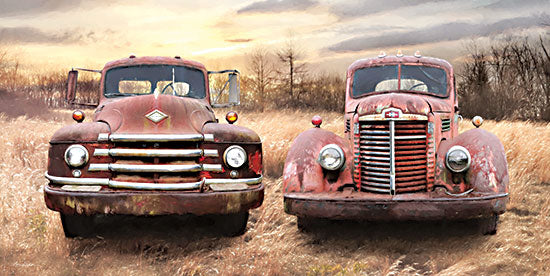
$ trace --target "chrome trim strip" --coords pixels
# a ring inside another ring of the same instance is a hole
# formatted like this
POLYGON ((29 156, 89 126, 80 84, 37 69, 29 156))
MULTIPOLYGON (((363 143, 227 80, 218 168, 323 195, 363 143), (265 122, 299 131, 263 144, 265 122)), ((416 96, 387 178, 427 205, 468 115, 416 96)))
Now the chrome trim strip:
POLYGON ((80 178, 64 177, 50 176, 46 171, 45 176, 45 177, 52 182, 56 184, 71 185, 105 185, 103 186, 109 185, 109 179, 103 178, 80 178))
POLYGON ((395 166, 395 120, 394 122, 393 120, 389 122, 390 130, 390 193, 391 195, 395 195, 395 166))
POLYGON ((198 172, 202 170, 202 166, 200 164, 186 165, 155 165, 157 164, 149 165, 125 164, 90 164, 88 171, 101 171, 124 172, 132 172, 159 173, 163 172, 164 173, 192 172, 198 172))
POLYGON ((109 187, 114 188, 130 189, 149 190, 180 190, 199 189, 204 182, 204 178, 203 180, 197 182, 185 183, 137 183, 129 182, 113 181, 109 181, 109 187))
POLYGON ((257 178, 231 179, 211 179, 203 178, 201 181, 188 183, 147 183, 129 182, 115 181, 104 178, 78 178, 64 177, 50 176, 46 171, 45 176, 51 183, 62 185, 97 185, 108 186, 112 188, 137 189, 142 190, 176 190, 199 189, 204 184, 208 185, 213 184, 243 184, 252 185, 262 183, 263 177, 261 176, 257 178))
POLYGON ((359 117, 359 121, 379 121, 383 120, 394 121, 400 121, 415 120, 422 121, 422 120, 426 121, 428 120, 428 116, 415 114, 400 114, 400 118, 385 118, 383 114, 372 114, 370 115, 364 115, 359 117))
POLYGON ((410 136, 400 136, 394 137, 394 139, 399 140, 407 140, 422 139, 426 139, 426 135, 412 135, 410 136))
POLYGON ((93 156, 103 156, 126 157, 199 157, 203 156, 210 157, 218 157, 218 151, 214 149, 215 150, 206 149, 208 150, 196 149, 134 149, 118 149, 95 149, 93 156))
POLYGON ((116 134, 101 133, 98 137, 98 141, 103 142, 109 141, 114 142, 178 142, 183 141, 194 142, 207 141, 211 142, 215 140, 213 134, 148 134, 122 134, 114 133, 116 134))
POLYGON ((222 165, 218 164, 202 164, 202 169, 203 171, 218 172, 222 172, 223 170, 222 165))
POLYGON ((205 178, 204 180, 206 185, 215 184, 241 184, 239 183, 250 185, 258 184, 262 182, 263 178, 263 176, 261 176, 257 178, 239 179, 216 179, 210 178, 212 179, 205 178))
POLYGON ((92 172, 102 171, 123 172, 133 172, 156 173, 168 173, 191 172, 198 172, 202 171, 219 172, 223 171, 222 165, 218 164, 202 164, 180 165, 168 165, 150 164, 146 165, 136 164, 118 164, 106 163, 104 164, 90 164, 88 170, 92 172))

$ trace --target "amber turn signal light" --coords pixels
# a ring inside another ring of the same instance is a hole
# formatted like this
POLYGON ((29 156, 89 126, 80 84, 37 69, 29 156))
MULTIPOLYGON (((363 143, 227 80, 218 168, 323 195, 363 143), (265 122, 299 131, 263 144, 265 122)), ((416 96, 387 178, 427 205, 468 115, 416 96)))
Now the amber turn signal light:
POLYGON ((322 119, 321 116, 317 115, 316 115, 312 117, 312 121, 311 121, 312 123, 315 127, 319 128, 322 123, 322 119))
POLYGON ((475 116, 474 118, 473 116, 472 122, 475 127, 478 128, 482 125, 483 121, 482 117, 480 116, 475 116))
POLYGON ((232 111, 231 111, 226 114, 226 121, 230 124, 232 124, 236 122, 238 118, 238 116, 236 112, 232 111))
POLYGON ((85 119, 85 115, 82 111, 78 110, 75 110, 72 115, 72 117, 76 122, 80 123, 85 119))

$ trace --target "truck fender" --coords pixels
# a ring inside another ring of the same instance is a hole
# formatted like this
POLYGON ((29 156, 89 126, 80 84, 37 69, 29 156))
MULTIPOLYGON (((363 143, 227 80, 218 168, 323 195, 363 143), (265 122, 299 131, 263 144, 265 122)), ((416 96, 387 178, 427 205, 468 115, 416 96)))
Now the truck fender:
POLYGON ((296 192, 311 192, 334 191, 345 184, 352 184, 353 182, 351 173, 353 157, 349 144, 345 139, 329 131, 318 128, 313 128, 301 133, 295 138, 290 149, 289 149, 285 163, 283 175, 283 190, 285 193, 296 192), (336 178, 329 181, 327 178, 327 173, 318 162, 319 151, 328 144, 336 144, 344 151, 345 159, 345 163, 340 170, 333 173, 338 174, 336 178))
POLYGON ((470 168, 466 171, 465 178, 466 183, 477 192, 488 193, 508 193, 509 176, 505 152, 503 145, 497 136, 483 129, 471 129, 448 141, 442 141, 437 152, 437 164, 436 181, 448 183, 452 183, 451 171, 446 168, 445 161, 446 153, 452 146, 459 145, 465 147, 469 152, 471 156, 471 163, 470 168))

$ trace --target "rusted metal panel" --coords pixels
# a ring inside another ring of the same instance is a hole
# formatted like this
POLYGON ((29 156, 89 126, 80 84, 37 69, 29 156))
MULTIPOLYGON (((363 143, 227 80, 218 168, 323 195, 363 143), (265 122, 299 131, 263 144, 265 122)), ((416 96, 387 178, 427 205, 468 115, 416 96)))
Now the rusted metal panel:
POLYGON ((214 141, 218 143, 228 143, 232 142, 237 143, 260 143, 261 140, 257 133, 245 127, 234 125, 228 124, 206 123, 202 129, 203 133, 210 133, 214 135, 214 141))
POLYGON ((374 196, 368 195, 344 198, 336 196, 332 193, 320 195, 301 195, 287 194, 284 199, 285 209, 287 213, 302 217, 311 217, 337 219, 354 219, 380 221, 397 220, 435 220, 468 219, 491 216, 504 213, 508 199, 507 194, 492 194, 487 196, 458 199, 454 198, 413 198, 400 200, 395 198, 389 198, 383 199, 381 195, 374 196))
POLYGON ((173 214, 193 214, 197 215, 216 214, 225 214, 236 213, 259 207, 263 203, 264 193, 264 186, 260 185, 255 188, 243 191, 198 193, 176 192, 132 191, 108 192, 99 192, 95 193, 63 191, 59 188, 48 186, 44 188, 46 205, 49 209, 67 214, 83 214, 87 215, 102 214, 158 215, 173 214))
POLYGON ((292 192, 311 192, 336 191, 346 184, 352 184, 351 170, 353 169, 350 147, 347 141, 331 132, 318 128, 312 128, 300 134, 295 140, 289 150, 285 163, 283 181, 283 190, 285 193, 292 192), (335 144, 341 147, 345 154, 346 158, 345 164, 342 170, 335 172, 333 176, 326 177, 326 174, 318 163, 318 155, 321 148, 328 144, 335 144))
POLYGON ((498 138, 493 134, 483 129, 473 129, 465 132, 450 140, 442 142, 438 150, 438 159, 436 173, 436 185, 447 187, 447 189, 456 193, 461 193, 473 188, 477 191, 483 192, 508 193, 509 180, 507 164, 504 147, 498 138), (457 184, 453 183, 453 179, 451 173, 446 169, 444 157, 449 148, 455 145, 460 145, 466 148, 471 153, 472 161, 470 168, 462 178, 460 178, 457 184))
POLYGON ((102 71, 100 103, 94 113, 93 122, 71 125, 57 131, 52 138, 48 159, 48 172, 50 184, 45 187, 46 204, 53 210, 69 214, 115 213, 141 215, 166 214, 221 214, 239 212, 260 206, 263 200, 262 169, 262 146, 260 137, 250 129, 233 125, 218 124, 210 104, 207 72, 202 64, 177 58, 159 57, 132 57, 108 63, 102 71), (162 94, 156 95, 135 95, 127 97, 107 98, 103 96, 105 73, 112 68, 138 65, 169 65, 193 67, 203 72, 207 91, 205 99, 195 99, 162 94), (78 168, 70 168, 64 160, 65 151, 73 144, 81 144, 88 152, 90 161, 78 168), (237 144, 247 152, 247 162, 237 170, 224 164, 223 153, 228 147, 237 144), (69 185, 62 190, 62 185, 75 182, 83 185, 69 185), (86 179, 91 179, 93 183, 86 183, 86 179), (236 190, 232 192, 220 192, 224 190, 236 190), (69 181, 75 179, 84 181, 69 181))
POLYGON ((379 220, 407 219, 414 220, 441 219, 464 219, 496 215, 504 212, 508 201, 508 172, 504 149, 497 137, 484 130, 476 129, 458 135, 459 120, 453 70, 448 62, 432 58, 406 57, 384 57, 357 61, 349 67, 346 92, 345 124, 347 141, 327 131, 316 129, 306 131, 296 138, 287 156, 283 178, 285 205, 285 211, 293 215, 339 219, 345 218, 379 220), (354 71, 361 68, 388 64, 425 65, 444 69, 447 74, 447 95, 434 96, 404 91, 375 92, 355 99, 351 95, 354 71), (318 165, 317 160, 321 148, 331 142, 341 146, 346 156, 346 167, 335 176, 318 165), (461 145, 471 153, 471 167, 465 173, 452 173, 445 165, 446 152, 454 145, 461 145), (395 113, 395 120, 383 114, 388 110, 395 113), (390 193, 393 186, 398 194, 390 193))
POLYGON ((108 123, 111 129, 111 133, 201 133, 204 124, 208 122, 215 122, 215 116, 209 105, 201 100, 161 94, 157 96, 151 94, 147 95, 110 99, 101 102, 94 115, 94 121, 102 121, 108 123), (159 110, 166 114, 166 118, 158 122, 153 122, 144 116, 155 110, 159 110))

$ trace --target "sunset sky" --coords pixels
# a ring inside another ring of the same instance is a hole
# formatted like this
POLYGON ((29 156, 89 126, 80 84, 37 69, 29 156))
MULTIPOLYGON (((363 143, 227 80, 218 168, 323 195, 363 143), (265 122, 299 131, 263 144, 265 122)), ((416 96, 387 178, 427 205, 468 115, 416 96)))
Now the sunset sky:
POLYGON ((101 68, 105 62, 127 56, 131 53, 138 55, 177 55, 202 62, 212 69, 235 68, 246 70, 245 56, 258 46, 276 50, 291 39, 302 54, 302 60, 315 70, 343 72, 351 62, 359 58, 375 56, 382 50, 393 55, 400 48, 408 55, 419 49, 424 55, 441 57, 454 61, 464 54, 464 47, 474 41, 481 46, 491 39, 504 39, 512 35, 528 35, 534 37, 550 34, 550 0, 485 0, 467 1, 371 0, 362 1, 348 0, 315 0, 215 1, 159 0, 155 1, 139 0, 128 1, 106 0, 0 0, 0 47, 12 49, 25 63, 38 67, 86 67, 101 68))

